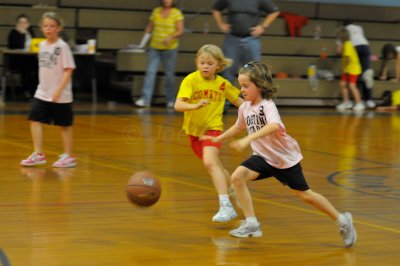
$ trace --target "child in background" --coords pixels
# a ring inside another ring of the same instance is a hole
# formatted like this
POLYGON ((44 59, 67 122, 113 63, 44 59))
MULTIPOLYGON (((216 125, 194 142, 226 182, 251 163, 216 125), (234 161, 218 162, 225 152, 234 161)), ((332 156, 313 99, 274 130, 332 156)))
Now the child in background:
POLYGON ((42 149, 43 137, 43 128, 42 123, 56 125, 60 127, 64 149, 64 153, 60 155, 58 160, 53 163, 53 167, 72 167, 76 166, 76 160, 72 155, 72 126, 73 122, 72 101, 72 89, 71 78, 75 65, 71 51, 68 45, 58 35, 63 26, 62 20, 54 12, 48 12, 43 15, 41 19, 41 29, 47 40, 39 44, 39 84, 35 93, 31 109, 29 115, 30 126, 34 147, 34 151, 28 158, 21 161, 21 166, 32 166, 46 164, 46 159, 42 149))
POLYGON ((384 91, 381 98, 382 100, 382 104, 375 110, 380 111, 395 111, 400 110, 400 90, 397 90, 393 91, 384 91))
POLYGON ((342 75, 340 83, 341 91, 343 99, 342 103, 335 107, 339 110, 344 110, 353 108, 353 110, 358 111, 364 110, 365 107, 361 100, 361 96, 359 91, 356 85, 358 78, 361 73, 361 67, 357 53, 355 49, 350 40, 349 32, 345 28, 339 29, 338 36, 339 40, 343 43, 342 54, 342 75), (354 107, 350 100, 347 86, 348 86, 354 98, 355 102, 354 107))
POLYGON ((211 176, 215 187, 219 196, 219 211, 213 216, 212 221, 217 222, 226 222, 236 217, 237 214, 230 201, 228 194, 228 187, 229 173, 223 166, 219 156, 219 151, 221 144, 199 139, 201 135, 219 136, 223 128, 223 123, 222 119, 224 108, 225 98, 238 107, 244 101, 239 97, 240 91, 236 88, 227 80, 216 74, 231 64, 231 60, 224 57, 220 48, 212 44, 208 44, 201 47, 198 51, 196 57, 196 65, 198 70, 190 74, 183 80, 178 93, 175 105, 175 111, 184 112, 183 130, 189 135, 191 146, 196 156, 202 160, 206 169, 211 176))
POLYGON ((243 150, 250 145, 253 151, 253 155, 236 168, 231 177, 232 183, 246 219, 238 228, 229 232, 233 237, 262 237, 261 224, 257 219, 254 210, 250 192, 246 182, 268 178, 273 176, 282 183, 289 186, 294 194, 305 202, 319 209, 338 223, 346 247, 352 246, 356 240, 356 232, 353 226, 351 213, 339 213, 333 205, 323 196, 311 190, 308 185, 303 174, 300 162, 303 158, 298 143, 288 135, 279 115, 276 105, 272 100, 275 96, 277 88, 273 82, 270 68, 262 63, 253 61, 240 68, 238 79, 245 101, 239 108, 238 118, 235 124, 220 136, 205 136, 205 138, 217 143, 231 138, 237 135, 247 128, 248 135, 230 143, 231 147, 239 151, 243 150))

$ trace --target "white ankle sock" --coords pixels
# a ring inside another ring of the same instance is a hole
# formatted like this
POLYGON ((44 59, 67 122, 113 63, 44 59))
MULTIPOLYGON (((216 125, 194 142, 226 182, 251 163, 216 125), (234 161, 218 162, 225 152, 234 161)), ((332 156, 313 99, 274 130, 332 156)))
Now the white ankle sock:
POLYGON ((220 206, 224 206, 222 205, 226 206, 226 205, 230 206, 231 204, 229 198, 229 196, 227 195, 219 195, 219 200, 220 206))
POLYGON ((259 224, 259 223, 256 217, 248 217, 247 216, 246 221, 253 224, 259 224))
POLYGON ((341 213, 340 213, 338 218, 336 222, 340 225, 344 224, 345 222, 346 224, 346 219, 344 215, 341 213))

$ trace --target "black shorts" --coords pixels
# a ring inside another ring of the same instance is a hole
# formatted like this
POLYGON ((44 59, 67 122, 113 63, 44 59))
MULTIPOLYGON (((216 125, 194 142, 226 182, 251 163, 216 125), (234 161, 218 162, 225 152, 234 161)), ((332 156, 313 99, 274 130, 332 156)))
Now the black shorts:
POLYGON ((252 156, 241 164, 243 166, 260 174, 256 179, 257 180, 268 178, 273 176, 285 185, 287 185, 292 189, 301 191, 305 191, 309 189, 309 187, 306 181, 302 171, 301 164, 299 163, 289 168, 283 169, 279 169, 274 167, 270 165, 261 157, 256 155, 252 155, 252 156))
POLYGON ((33 100, 31 109, 29 113, 28 119, 31 121, 41 122, 42 123, 54 125, 67 127, 72 126, 73 122, 73 118, 72 103, 59 103, 49 102, 34 98, 33 100))

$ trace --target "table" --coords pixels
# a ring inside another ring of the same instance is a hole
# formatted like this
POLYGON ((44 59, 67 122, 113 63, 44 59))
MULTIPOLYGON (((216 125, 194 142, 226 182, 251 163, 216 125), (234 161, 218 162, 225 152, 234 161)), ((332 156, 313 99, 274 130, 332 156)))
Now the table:
MULTIPOLYGON (((78 62, 82 59, 89 64, 89 68, 91 85, 92 103, 96 105, 98 100, 97 93, 97 82, 95 60, 99 53, 93 53, 95 54, 72 52, 76 63, 76 71, 79 71, 79 67, 78 62)), ((9 67, 9 63, 12 56, 16 56, 16 55, 20 56, 35 57, 37 60, 37 53, 20 50, 4 50, 0 52, 3 54, 3 68, 1 80, 1 92, 2 100, 5 101, 6 90, 7 82, 7 75, 9 67)), ((36 63, 36 68, 38 65, 36 63)))

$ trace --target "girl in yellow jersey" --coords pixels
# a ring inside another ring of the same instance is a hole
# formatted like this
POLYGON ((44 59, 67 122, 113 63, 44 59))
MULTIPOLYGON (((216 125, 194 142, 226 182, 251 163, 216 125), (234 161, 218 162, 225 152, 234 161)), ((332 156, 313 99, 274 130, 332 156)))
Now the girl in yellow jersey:
POLYGON ((244 101, 239 97, 240 91, 227 80, 216 74, 225 68, 231 66, 232 60, 225 58, 220 48, 212 44, 208 44, 201 47, 198 51, 196 57, 196 65, 198 70, 190 74, 183 80, 178 93, 175 105, 175 110, 179 112, 184 112, 183 130, 189 135, 191 146, 196 156, 202 160, 205 167, 212 178, 215 187, 219 196, 219 211, 213 216, 212 221, 217 222, 226 222, 236 217, 237 214, 229 199, 228 192, 228 187, 229 173, 223 166, 219 156, 220 143, 214 143, 209 140, 203 140, 199 137, 203 135, 219 136, 223 129, 223 123, 222 119, 224 108, 225 98, 238 107, 244 101))
POLYGON ((360 63, 358 55, 356 50, 350 41, 350 37, 349 33, 346 28, 339 29, 338 36, 339 40, 343 43, 342 54, 342 74, 340 84, 343 102, 335 107, 339 110, 352 109, 356 111, 361 111, 366 108, 361 100, 361 96, 356 84, 362 69, 360 63), (350 100, 348 89, 349 89, 353 97, 355 102, 354 107, 350 100))

